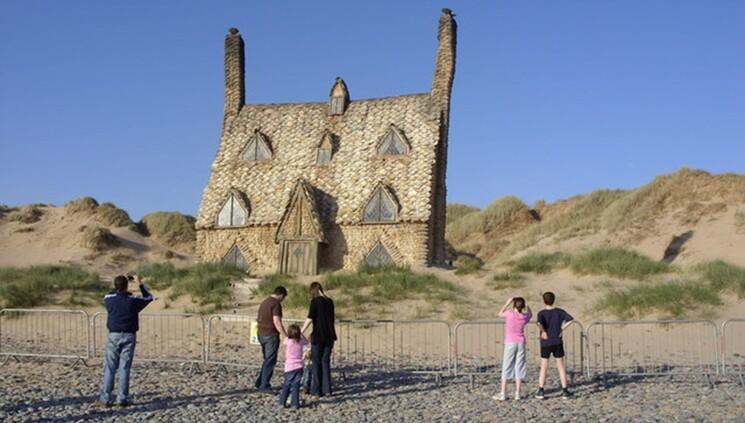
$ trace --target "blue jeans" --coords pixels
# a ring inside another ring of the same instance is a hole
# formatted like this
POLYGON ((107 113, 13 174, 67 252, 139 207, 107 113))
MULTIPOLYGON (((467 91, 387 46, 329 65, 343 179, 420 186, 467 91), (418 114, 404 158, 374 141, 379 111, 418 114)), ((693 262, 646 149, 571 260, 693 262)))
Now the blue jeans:
POLYGON ((320 396, 325 395, 331 395, 332 393, 330 358, 333 346, 333 342, 328 344, 321 345, 311 344, 312 375, 311 388, 311 394, 320 396))
POLYGON ((306 365, 303 370, 302 377, 302 385, 304 389, 307 394, 310 394, 311 390, 311 385, 313 377, 312 376, 312 364, 310 365, 306 365))
POLYGON ((284 373, 284 381, 279 398, 279 405, 284 407, 288 396, 291 392, 291 406, 296 409, 300 407, 299 393, 303 371, 302 367, 299 369, 284 373))
POLYGON ((107 345, 104 360, 104 374, 103 383, 99 399, 103 402, 111 403, 111 395, 114 385, 114 377, 118 370, 119 377, 119 387, 117 401, 120 403, 128 400, 129 388, 130 372, 135 350, 136 340, 136 333, 112 332, 108 334, 107 345))
POLYGON ((262 349, 263 363, 260 371, 254 386, 259 390, 264 391, 270 389, 270 382, 277 360, 279 345, 279 335, 270 335, 268 336, 257 336, 262 349))

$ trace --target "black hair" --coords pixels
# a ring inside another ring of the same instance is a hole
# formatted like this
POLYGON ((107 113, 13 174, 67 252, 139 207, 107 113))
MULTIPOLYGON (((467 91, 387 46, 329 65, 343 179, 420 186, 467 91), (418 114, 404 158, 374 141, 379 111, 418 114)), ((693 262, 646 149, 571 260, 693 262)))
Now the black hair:
POLYGON ((549 306, 554 304, 555 300, 555 294, 551 292, 546 292, 542 295, 544 303, 544 304, 549 305, 549 306))
POLYGON ((128 287, 128 278, 123 275, 119 275, 114 278, 114 288, 119 291, 122 292, 126 292, 128 287))
POLYGON ((273 294, 276 295, 281 296, 285 296, 285 298, 288 294, 288 292, 286 288, 282 286, 278 286, 274 289, 273 294))
POLYGON ((520 297, 515 297, 513 300, 513 304, 514 308, 518 310, 518 312, 522 313, 524 308, 525 308, 525 302, 524 298, 520 297))
POLYGON ((287 334, 288 338, 295 340, 300 340, 301 333, 300 328, 297 324, 292 324, 288 326, 287 330, 287 334))

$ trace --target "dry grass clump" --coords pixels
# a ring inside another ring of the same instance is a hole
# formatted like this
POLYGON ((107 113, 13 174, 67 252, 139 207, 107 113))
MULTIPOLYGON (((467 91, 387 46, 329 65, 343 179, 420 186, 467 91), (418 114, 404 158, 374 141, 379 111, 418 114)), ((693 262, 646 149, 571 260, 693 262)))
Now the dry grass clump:
POLYGON ((655 261, 638 253, 620 248, 597 248, 571 257, 571 269, 576 274, 603 274, 623 278, 642 280, 653 275, 667 273, 673 270, 669 264, 664 262, 655 261))
POLYGON ((502 272, 494 275, 492 281, 487 282, 487 286, 488 286, 496 290, 509 289, 514 289, 521 288, 525 286, 524 276, 520 273, 514 272, 502 272))
POLYGON ((81 245, 84 247, 96 252, 101 252, 120 245, 120 241, 109 229, 98 226, 89 226, 84 229, 81 240, 81 245))
POLYGON ((80 213, 93 214, 99 206, 97 200, 92 197, 87 196, 72 200, 64 204, 65 211, 70 214, 80 213))
POLYGON ((693 312, 705 307, 709 307, 722 304, 721 300, 714 289, 707 285, 692 281, 674 282, 644 283, 622 289, 613 289, 607 292, 595 306, 596 310, 609 311, 621 319, 641 318, 652 312, 661 313, 661 317, 678 319, 688 316, 693 312))
POLYGON ((38 222, 44 214, 44 210, 38 205, 26 205, 12 212, 8 216, 8 220, 22 223, 27 224, 38 222))
POLYGON ((130 218, 127 212, 117 207, 113 203, 107 202, 99 206, 96 211, 96 219, 101 223, 107 226, 123 227, 124 226, 134 226, 134 222, 130 218))
POLYGON ((464 204, 456 203, 451 203, 446 206, 446 222, 448 225, 457 220, 468 214, 480 211, 479 208, 464 204))
POLYGON ((458 275, 465 275, 474 273, 482 269, 483 263, 481 260, 476 257, 468 255, 459 255, 455 263, 456 269, 454 273, 458 275))
POLYGON ((151 236, 169 246, 176 246, 186 244, 192 244, 196 241, 195 219, 194 217, 176 212, 155 212, 144 216, 138 225, 141 231, 146 235, 151 236))

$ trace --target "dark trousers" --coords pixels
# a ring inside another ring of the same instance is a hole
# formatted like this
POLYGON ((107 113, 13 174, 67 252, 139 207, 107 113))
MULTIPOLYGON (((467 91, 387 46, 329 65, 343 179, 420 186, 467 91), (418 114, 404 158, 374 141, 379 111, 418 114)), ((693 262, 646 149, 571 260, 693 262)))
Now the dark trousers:
POLYGON ((267 336, 258 336, 259 342, 262 348, 263 362, 261 369, 255 383, 255 387, 259 390, 266 390, 270 389, 270 382, 277 360, 279 345, 279 336, 275 335, 271 335, 267 336))
POLYGON ((318 345, 314 344, 311 347, 312 373, 311 394, 316 395, 332 395, 332 390, 330 360, 333 344, 334 343, 318 345))
POLYGON ((301 380, 302 378, 303 368, 284 373, 284 380, 279 399, 279 406, 285 407, 288 395, 291 397, 291 406, 296 409, 300 407, 300 402, 299 397, 301 380))

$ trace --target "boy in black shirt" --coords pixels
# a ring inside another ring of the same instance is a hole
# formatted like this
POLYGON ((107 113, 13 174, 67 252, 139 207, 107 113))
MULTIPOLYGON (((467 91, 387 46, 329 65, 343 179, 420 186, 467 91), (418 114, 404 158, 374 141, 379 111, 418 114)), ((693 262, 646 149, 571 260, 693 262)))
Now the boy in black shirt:
POLYGON ((547 374, 550 355, 554 355, 559 373, 562 389, 562 397, 567 398, 573 394, 567 389, 567 375, 564 360, 564 352, 562 335, 564 330, 573 323, 573 317, 561 308, 554 307, 555 295, 551 292, 547 292, 543 294, 543 300, 546 307, 537 314, 537 324, 540 330, 541 344, 541 363, 539 379, 539 388, 536 394, 536 398, 540 399, 544 399, 544 386, 547 374))

